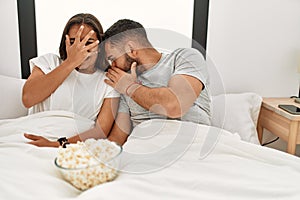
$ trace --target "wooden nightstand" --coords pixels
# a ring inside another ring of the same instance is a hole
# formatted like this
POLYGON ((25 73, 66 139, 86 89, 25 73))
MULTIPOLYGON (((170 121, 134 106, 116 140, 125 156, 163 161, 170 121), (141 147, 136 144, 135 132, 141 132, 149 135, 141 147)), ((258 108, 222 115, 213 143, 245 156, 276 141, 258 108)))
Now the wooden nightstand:
POLYGON ((263 100, 259 116, 257 128, 259 141, 262 143, 263 131, 264 128, 268 130, 275 135, 287 142, 287 152, 291 154, 295 154, 297 144, 300 144, 300 130, 299 126, 300 122, 300 115, 294 115, 289 113, 278 107, 279 104, 292 104, 296 106, 300 107, 300 104, 295 103, 293 98, 263 98, 263 100))

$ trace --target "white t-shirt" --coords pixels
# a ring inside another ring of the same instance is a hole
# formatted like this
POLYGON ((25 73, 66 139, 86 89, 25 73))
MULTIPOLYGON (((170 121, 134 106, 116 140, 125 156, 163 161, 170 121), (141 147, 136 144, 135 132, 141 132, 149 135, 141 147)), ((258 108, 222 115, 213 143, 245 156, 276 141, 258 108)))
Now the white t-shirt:
MULTIPOLYGON (((54 110, 61 110, 70 111, 77 114, 92 120, 96 119, 102 105, 104 98, 115 98, 121 96, 113 88, 108 85, 104 83, 105 75, 103 71, 98 70, 92 74, 86 74, 73 70, 70 74, 65 80, 47 99, 42 102, 31 107, 29 111, 30 114, 43 111, 54 110)), ((38 67, 46 74, 50 72, 54 69, 61 64, 62 60, 58 56, 54 54, 47 54, 42 56, 34 58, 29 61, 31 70, 32 70, 34 66, 38 67)))

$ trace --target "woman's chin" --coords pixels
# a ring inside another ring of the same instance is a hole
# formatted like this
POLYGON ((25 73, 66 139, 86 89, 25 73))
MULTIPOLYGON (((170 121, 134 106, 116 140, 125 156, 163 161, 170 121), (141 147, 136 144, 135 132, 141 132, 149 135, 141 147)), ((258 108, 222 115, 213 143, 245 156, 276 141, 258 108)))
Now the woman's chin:
POLYGON ((83 66, 79 66, 75 69, 79 72, 84 73, 89 73, 90 74, 95 72, 95 68, 93 66, 93 68, 85 66, 81 65, 83 66))
POLYGON ((87 65, 82 64, 78 66, 77 69, 84 70, 88 69, 90 67, 87 65))
POLYGON ((77 69, 80 70, 85 70, 89 68, 87 67, 82 66, 84 67, 81 66, 78 66, 77 69))

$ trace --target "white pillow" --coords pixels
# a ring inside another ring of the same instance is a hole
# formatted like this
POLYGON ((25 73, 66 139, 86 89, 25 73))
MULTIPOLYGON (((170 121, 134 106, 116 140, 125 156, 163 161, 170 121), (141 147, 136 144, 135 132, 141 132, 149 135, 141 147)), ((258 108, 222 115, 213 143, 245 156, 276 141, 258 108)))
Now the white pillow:
POLYGON ((28 111, 28 109, 23 106, 22 99, 22 88, 25 81, 24 79, 15 78, 6 76, 0 75, 0 92, 1 96, 0 111, 0 119, 4 119, 15 118, 27 115, 28 111))
POLYGON ((253 143, 259 144, 256 127, 261 104, 263 98, 254 93, 240 93, 238 94, 223 94, 212 97, 212 125, 229 131, 233 133, 238 133, 242 140, 253 143))

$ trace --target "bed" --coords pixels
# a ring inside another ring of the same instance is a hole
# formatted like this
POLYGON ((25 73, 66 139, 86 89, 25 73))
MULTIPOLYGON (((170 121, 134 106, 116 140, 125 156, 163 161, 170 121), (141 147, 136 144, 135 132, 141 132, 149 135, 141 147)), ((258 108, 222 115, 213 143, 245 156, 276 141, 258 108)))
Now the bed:
POLYGON ((27 111, 20 102, 21 89, 25 80, 0 76, 0 89, 2 96, 0 130, 0 199, 76 199, 80 200, 93 199, 218 199, 300 199, 300 158, 274 149, 260 146, 257 139, 256 126, 261 100, 259 96, 253 93, 226 94, 214 95, 212 103, 213 113, 211 126, 202 125, 174 120, 149 120, 136 127, 124 147, 120 162, 120 174, 114 181, 99 185, 82 192, 76 189, 62 178, 54 163, 57 152, 57 148, 40 148, 27 144, 23 132, 38 133, 46 137, 55 139, 63 134, 69 136, 92 127, 93 122, 71 113, 63 111, 50 111, 27 116, 27 111))

